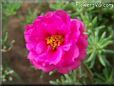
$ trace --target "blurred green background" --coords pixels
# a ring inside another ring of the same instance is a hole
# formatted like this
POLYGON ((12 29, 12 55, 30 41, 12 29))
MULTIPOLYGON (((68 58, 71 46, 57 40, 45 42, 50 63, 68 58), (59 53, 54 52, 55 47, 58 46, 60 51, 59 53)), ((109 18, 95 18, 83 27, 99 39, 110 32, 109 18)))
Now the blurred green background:
POLYGON ((79 84, 85 84, 114 84, 114 4, 114 0, 108 0, 104 2, 102 1, 104 0, 96 0, 96 2, 93 0, 86 0, 88 1, 80 0, 44 0, 24 1, 24 0, 19 2, 18 0, 3 0, 1 4, 2 6, 2 35, 0 38, 0 42, 2 46, 1 53, 2 51, 2 62, 3 64, 1 68, 0 66, 0 71, 2 72, 2 76, 0 76, 0 80, 2 81, 2 84, 54 84, 61 85, 72 84, 70 85, 79 84), (45 73, 39 70, 36 70, 30 63, 27 58, 27 54, 28 52, 26 48, 25 47, 25 43, 23 34, 24 32, 24 26, 29 23, 32 23, 35 18, 39 15, 41 15, 49 11, 57 10, 58 9, 62 9, 68 12, 69 13, 71 18, 77 18, 83 21, 86 26, 87 30, 86 34, 88 34, 88 39, 89 45, 87 51, 87 55, 85 60, 82 64, 79 69, 72 71, 68 74, 64 74, 64 75, 60 74, 55 71, 49 73, 45 73))

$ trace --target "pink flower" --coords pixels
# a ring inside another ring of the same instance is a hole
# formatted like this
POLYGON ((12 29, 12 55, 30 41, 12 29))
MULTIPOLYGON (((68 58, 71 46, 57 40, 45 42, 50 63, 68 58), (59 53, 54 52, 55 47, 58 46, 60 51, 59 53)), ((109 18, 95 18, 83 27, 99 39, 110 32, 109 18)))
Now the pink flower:
POLYGON ((85 28, 84 23, 77 19, 70 19, 70 17, 65 11, 61 10, 58 10, 53 12, 48 12, 43 16, 38 16, 32 24, 29 24, 25 26, 25 30, 24 35, 26 43, 26 47, 28 50, 29 51, 28 58, 30 61, 35 67, 35 68, 40 69, 46 72, 49 72, 53 70, 57 70, 59 72, 64 74, 67 73, 72 70, 78 68, 85 57, 86 55, 86 49, 88 45, 87 36, 88 35, 84 34, 85 28))

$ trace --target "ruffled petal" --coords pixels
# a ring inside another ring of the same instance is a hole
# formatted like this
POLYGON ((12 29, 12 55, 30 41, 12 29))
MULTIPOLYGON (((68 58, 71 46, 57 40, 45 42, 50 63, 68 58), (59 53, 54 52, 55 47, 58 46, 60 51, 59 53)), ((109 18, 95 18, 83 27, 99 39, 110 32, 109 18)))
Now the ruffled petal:
POLYGON ((30 52, 30 50, 34 50, 36 45, 35 43, 26 43, 26 47, 30 52))
POLYGON ((38 55, 33 52, 29 52, 28 57, 28 59, 32 60, 36 58, 37 56, 38 55))
POLYGON ((51 35, 60 33, 58 34, 65 34, 69 31, 68 27, 70 26, 66 25, 66 24, 63 20, 62 18, 57 15, 56 14, 56 13, 49 12, 47 13, 46 14, 44 17, 40 18, 40 24, 44 29, 46 32, 50 34, 51 35))
POLYGON ((84 35, 80 36, 80 37, 77 43, 77 44, 79 48, 80 54, 79 58, 80 56, 80 59, 84 60, 83 59, 85 58, 86 54, 86 48, 88 47, 88 43, 86 35, 85 36, 84 35))
POLYGON ((72 19, 71 24, 70 28, 71 26, 71 31, 70 38, 71 40, 77 42, 80 35, 80 31, 81 23, 80 24, 79 20, 76 19, 72 19))
POLYGON ((45 53, 42 54, 37 56, 37 58, 35 58, 37 62, 38 61, 44 61, 44 64, 46 62, 47 63, 56 65, 61 59, 62 55, 63 54, 62 49, 58 49, 55 51, 50 51, 49 47, 45 52, 45 53))
POLYGON ((40 42, 36 45, 36 52, 38 55, 43 53, 43 51, 44 53, 47 47, 45 43, 45 42, 42 41, 40 42))
POLYGON ((67 13, 63 10, 59 10, 55 11, 55 14, 61 18, 68 26, 70 22, 70 16, 67 14, 69 13, 67 13))
POLYGON ((55 66, 53 65, 45 64, 44 66, 44 62, 37 62, 33 60, 31 60, 31 62, 35 67, 36 69, 40 69, 44 71, 45 72, 49 72, 54 70, 55 66))
POLYGON ((63 67, 59 67, 58 70, 60 73, 65 74, 66 74, 72 70, 77 69, 80 65, 80 61, 74 61, 76 62, 72 62, 72 64, 67 65, 69 66, 63 67))
POLYGON ((65 51, 69 51, 70 47, 71 49, 72 43, 67 43, 62 46, 60 47, 65 51))
POLYGON ((33 24, 29 24, 24 27, 25 29, 24 35, 25 34, 26 35, 30 35, 32 33, 33 29, 33 24))
POLYGON ((62 70, 62 67, 64 69, 65 72, 65 69, 66 69, 67 72, 67 67, 68 67, 68 70, 73 69, 72 67, 77 67, 78 64, 75 64, 75 65, 74 64, 76 62, 77 62, 76 59, 79 57, 79 50, 78 47, 76 46, 76 44, 71 46, 71 47, 69 51, 65 52, 65 54, 63 55, 62 60, 58 63, 58 65, 56 65, 57 69, 60 71, 60 70, 62 70), (64 69, 64 68, 66 68, 64 69), (74 66, 73 65, 74 65, 74 66))

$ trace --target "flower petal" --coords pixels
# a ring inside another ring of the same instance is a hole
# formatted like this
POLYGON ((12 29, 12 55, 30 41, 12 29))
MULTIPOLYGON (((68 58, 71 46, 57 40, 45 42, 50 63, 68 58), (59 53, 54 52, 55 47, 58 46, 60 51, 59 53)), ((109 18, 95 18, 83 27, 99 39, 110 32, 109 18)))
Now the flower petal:
POLYGON ((34 43, 26 43, 26 47, 29 51, 35 49, 36 44, 34 43))
POLYGON ((71 47, 72 43, 68 43, 66 44, 65 44, 62 46, 60 47, 65 51, 69 51, 69 50, 71 47))
POLYGON ((43 65, 45 63, 43 62, 37 62, 33 60, 31 60, 31 63, 36 67, 34 68, 40 69, 46 72, 48 72, 53 71, 55 67, 53 66, 55 65, 51 65, 47 64, 43 65))
MULTIPOLYGON (((60 69, 59 71, 62 70, 62 68, 64 68, 64 67, 66 68, 71 66, 72 67, 72 64, 73 64, 77 62, 77 60, 76 59, 79 57, 79 50, 78 47, 76 46, 76 44, 72 45, 69 51, 65 52, 65 54, 63 55, 62 60, 58 63, 58 65, 56 65, 57 66, 57 69, 60 69), (63 67, 61 68, 61 67, 63 67)), ((74 67, 78 66, 75 64, 74 67)), ((80 60, 78 60, 79 62, 80 60)), ((71 69, 71 68, 70 68, 71 69)))
POLYGON ((39 42, 36 46, 36 50, 37 54, 39 54, 43 53, 46 49, 46 44, 42 41, 43 42, 39 42))
POLYGON ((59 67, 58 70, 60 73, 65 74, 66 74, 72 70, 77 69, 80 65, 80 61, 77 61, 65 67, 59 67))
POLYGON ((43 61, 50 64, 51 65, 52 64, 56 65, 61 59, 63 52, 61 49, 58 49, 55 51, 54 52, 49 50, 48 48, 45 52, 45 53, 42 54, 36 57, 38 58, 34 58, 37 60, 35 61, 43 61))
POLYGON ((69 24, 70 20, 70 16, 63 10, 58 10, 54 12, 56 13, 55 14, 59 16, 65 23, 69 24))
POLYGON ((70 36, 71 40, 73 40, 77 42, 80 35, 80 29, 81 23, 78 23, 80 22, 76 19, 72 19, 71 24, 70 28, 71 26, 71 35, 70 36))

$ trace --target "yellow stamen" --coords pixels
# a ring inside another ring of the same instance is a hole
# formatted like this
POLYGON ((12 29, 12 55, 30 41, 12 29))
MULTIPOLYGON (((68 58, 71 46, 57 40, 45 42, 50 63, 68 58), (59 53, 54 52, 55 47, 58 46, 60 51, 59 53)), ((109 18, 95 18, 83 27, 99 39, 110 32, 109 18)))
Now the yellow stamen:
POLYGON ((53 50, 54 50, 63 43, 64 39, 63 41, 63 36, 61 35, 53 35, 49 37, 46 39, 47 44, 51 46, 53 50))

